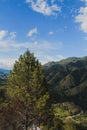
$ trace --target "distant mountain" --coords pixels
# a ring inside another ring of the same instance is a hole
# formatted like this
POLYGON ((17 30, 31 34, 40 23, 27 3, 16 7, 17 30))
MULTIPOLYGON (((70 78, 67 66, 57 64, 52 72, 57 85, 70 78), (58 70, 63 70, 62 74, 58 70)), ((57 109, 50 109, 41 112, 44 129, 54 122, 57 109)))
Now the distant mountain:
POLYGON ((43 66, 45 75, 48 83, 49 85, 49 89, 52 97, 54 101, 54 102, 58 103, 61 102, 65 102, 69 101, 73 102, 77 105, 78 105, 84 109, 87 109, 87 57, 79 58, 75 57, 71 57, 66 59, 65 59, 58 62, 50 62, 46 64, 43 66))
POLYGON ((0 86, 2 86, 6 84, 6 82, 7 74, 6 74, 2 72, 0 72, 0 86))
POLYGON ((9 75, 10 70, 2 69, 0 69, 0 86, 4 86, 6 84, 6 80, 8 73, 9 75))
POLYGON ((0 73, 8 74, 10 71, 10 70, 0 68, 0 73))
POLYGON ((1 101, 5 100, 6 96, 5 98, 5 90, 6 80, 8 75, 10 71, 11 70, 1 69, 0 70, 0 101, 1 101))

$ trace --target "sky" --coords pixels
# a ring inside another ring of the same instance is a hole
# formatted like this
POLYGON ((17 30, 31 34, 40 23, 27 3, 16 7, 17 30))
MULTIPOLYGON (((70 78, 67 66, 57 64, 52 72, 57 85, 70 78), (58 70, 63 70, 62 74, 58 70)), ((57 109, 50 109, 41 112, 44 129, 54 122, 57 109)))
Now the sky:
POLYGON ((28 48, 32 54, 33 52, 35 56, 42 64, 44 64, 51 61, 58 61, 64 59, 68 57, 80 57, 87 56, 87 0, 0 0, 0 68, 11 69, 12 69, 15 62, 19 57, 22 53, 23 54, 28 48))

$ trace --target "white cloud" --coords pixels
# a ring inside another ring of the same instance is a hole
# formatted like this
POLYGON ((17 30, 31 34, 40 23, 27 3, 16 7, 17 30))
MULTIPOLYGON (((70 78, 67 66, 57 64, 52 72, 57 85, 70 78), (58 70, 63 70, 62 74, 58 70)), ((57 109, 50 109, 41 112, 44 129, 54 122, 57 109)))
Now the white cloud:
POLYGON ((56 62, 66 58, 67 57, 65 57, 61 55, 55 55, 55 57, 50 55, 45 55, 43 59, 42 60, 42 64, 45 64, 52 61, 56 62))
POLYGON ((33 8, 31 9, 33 10, 44 15, 50 16, 51 15, 56 15, 58 11, 59 13, 61 11, 61 9, 56 3, 55 5, 53 0, 52 0, 50 5, 48 2, 48 0, 24 0, 27 2, 25 3, 29 3, 29 7, 33 8))
POLYGON ((10 32, 10 39, 16 38, 16 32, 10 32))
POLYGON ((30 37, 34 34, 37 34, 38 32, 36 27, 30 30, 29 31, 27 35, 29 37, 30 37))
POLYGON ((83 2, 87 2, 87 0, 80 0, 83 2))
POLYGON ((6 40, 1 40, 0 43, 0 52, 11 52, 17 50, 19 48, 16 48, 17 42, 16 44, 13 40, 9 39, 4 39, 6 40))
POLYGON ((13 59, 9 58, 0 58, 0 68, 8 69, 12 69, 13 68, 13 64, 14 64, 16 59, 11 58, 13 59))
MULTIPOLYGON (((48 62, 55 61, 56 62, 57 61, 61 61, 59 60, 65 59, 65 57, 61 55, 55 55, 55 57, 53 56, 48 55, 44 55, 43 51, 42 54, 40 51, 39 53, 37 52, 36 51, 35 56, 39 58, 42 64, 44 64, 48 62), (43 58, 42 59, 42 57, 43 57, 43 58)), ((0 58, 0 68, 8 69, 12 69, 14 64, 17 59, 16 57, 16 59, 12 58, 6 58, 2 57, 4 58, 0 58)))
POLYGON ((0 30, 0 40, 1 40, 7 35, 8 31, 4 30, 0 30))
POLYGON ((12 39, 16 37, 16 32, 10 32, 6 30, 0 30, 0 40, 2 40, 6 38, 7 39, 12 39))
POLYGON ((80 0, 84 2, 85 2, 85 7, 80 7, 79 12, 79 14, 75 17, 75 21, 80 24, 80 29, 85 33, 87 33, 87 4, 86 6, 87 0, 80 0))
MULTIPOLYGON (((12 68, 12 67, 14 63, 16 58, 17 58, 17 60, 20 55, 21 54, 22 54, 28 49, 35 54, 35 56, 42 62, 40 63, 45 63, 50 61, 53 60, 55 61, 57 57, 58 56, 53 56, 52 53, 57 52, 59 51, 57 50, 60 50, 62 46, 62 43, 60 42, 51 43, 47 41, 36 41, 36 40, 33 42, 26 42, 20 43, 16 42, 13 38, 17 37, 16 36, 16 33, 15 32, 11 32, 7 31, 6 38, 4 34, 3 38, 0 41, 0 68, 3 68, 8 69, 12 68), (1 56, 3 53, 3 59, 1 56), (14 58, 15 55, 15 60, 14 58), (8 58, 9 57, 11 58, 8 58)), ((37 33, 37 28, 33 28, 35 29, 30 30, 28 34, 28 36, 32 36, 33 34, 37 33)), ((52 31, 51 34, 52 36, 52 31)), ((59 60, 59 57, 58 58, 59 60)), ((60 58, 61 60, 61 57, 60 58)))
MULTIPOLYGON (((60 50, 62 46, 62 43, 61 42, 53 43, 55 44, 50 43, 47 41, 40 41, 30 42, 18 43, 10 39, 8 40, 9 39, 5 40, 1 40, 0 43, 0 51, 1 55, 3 53, 7 54, 7 58, 8 56, 11 57, 9 60, 8 57, 6 61, 6 58, 3 57, 2 60, 0 57, 0 67, 5 68, 12 68, 12 66, 14 62, 17 57, 17 60, 20 55, 21 54, 22 54, 28 49, 35 54, 35 56, 39 59, 42 64, 50 61, 53 60, 55 61, 59 59, 59 55, 57 58, 56 54, 54 57, 52 54, 55 52, 59 53, 58 52, 58 50, 60 50), (12 60, 11 58, 14 57, 15 54, 15 59, 13 58, 12 60), (52 55, 52 57, 50 56, 52 55)), ((60 55, 60 59, 62 58, 60 55)))
POLYGON ((7 43, 4 44, 6 44, 4 48, 7 47, 8 47, 8 50, 15 49, 13 50, 18 49, 24 49, 22 48, 27 49, 29 49, 34 52, 38 52, 38 51, 42 52, 40 51, 45 52, 54 51, 58 50, 62 47, 62 43, 60 42, 56 43, 58 44, 54 43, 55 44, 50 43, 47 41, 40 41, 38 42, 36 41, 32 43, 32 42, 18 43, 14 43, 16 42, 10 41, 11 42, 8 41, 7 43), (8 45, 8 42, 10 43, 8 45))
POLYGON ((53 35, 55 33, 51 31, 50 33, 49 31, 49 35, 53 35))
POLYGON ((80 23, 80 27, 83 32, 87 33, 87 7, 81 7, 79 11, 79 13, 76 17, 75 20, 76 18, 76 22, 80 23))

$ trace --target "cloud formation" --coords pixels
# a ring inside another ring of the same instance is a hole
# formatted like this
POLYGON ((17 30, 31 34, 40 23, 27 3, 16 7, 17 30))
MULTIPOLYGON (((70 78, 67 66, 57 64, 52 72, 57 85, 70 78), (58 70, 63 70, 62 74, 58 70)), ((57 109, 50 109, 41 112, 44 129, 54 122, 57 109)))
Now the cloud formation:
POLYGON ((29 31, 27 35, 28 37, 32 37, 31 36, 38 33, 38 31, 36 27, 30 30, 29 31))
POLYGON ((57 56, 56 53, 54 58, 52 51, 53 52, 57 52, 58 54, 58 50, 60 50, 62 46, 62 43, 61 42, 53 43, 55 44, 50 43, 47 41, 40 41, 30 42, 18 43, 15 41, 11 39, 7 40, 9 39, 4 39, 6 40, 1 40, 0 43, 0 53, 5 53, 11 58, 7 58, 7 59, 3 57, 4 58, 0 58, 0 67, 3 68, 12 68, 13 65, 15 60, 16 59, 12 58, 12 56, 14 57, 15 54, 15 58, 19 59, 17 58, 22 54, 28 49, 35 54, 35 55, 41 62, 43 64, 52 60, 59 61, 57 60, 63 59, 63 56, 57 56), (13 55, 9 55, 10 54, 11 54, 13 55))
MULTIPOLYGON (((56 54, 56 51, 58 54, 58 50, 60 50, 62 46, 62 43, 60 42, 56 42, 52 43, 48 41, 40 40, 33 40, 32 42, 32 40, 24 42, 18 42, 14 39, 16 36, 16 32, 12 32, 6 31, 4 29, 3 33, 4 31, 3 35, 0 40, 0 68, 4 68, 8 69, 12 68, 16 58, 17 60, 18 58, 21 54, 22 54, 28 49, 35 54, 35 55, 41 62, 43 64, 47 62, 52 61, 52 60, 57 61, 63 58, 63 56, 59 55, 56 54), (54 51, 55 53, 55 58, 53 55, 54 51), (4 54, 4 57, 1 57, 2 54, 4 54), (15 58, 14 57, 15 55, 15 58)), ((29 38, 30 37, 34 34, 37 34, 38 33, 37 28, 35 28, 31 29, 28 33, 29 38)), ((53 32, 50 32, 50 35, 53 35, 53 32)))
POLYGON ((10 37, 11 39, 16 38, 16 32, 10 32, 10 37))
POLYGON ((87 33, 87 0, 80 0, 84 2, 85 2, 85 7, 80 7, 79 12, 79 14, 75 17, 75 21, 80 24, 80 29, 85 33, 87 33))
POLYGON ((0 68, 9 69, 9 70, 13 68, 13 64, 14 64, 16 59, 10 58, 0 58, 0 68))
POLYGON ((45 64, 52 61, 56 62, 62 60, 66 58, 67 57, 63 57, 65 56, 58 54, 60 55, 55 55, 55 57, 51 55, 45 55, 43 59, 42 60, 42 64, 45 64))
POLYGON ((33 10, 44 15, 50 16, 51 15, 57 15, 57 13, 61 11, 61 9, 58 5, 54 3, 56 1, 52 0, 51 1, 49 4, 49 0, 25 0, 27 4, 28 2, 29 6, 30 8, 31 6, 32 10, 33 10))
POLYGON ((10 32, 6 30, 0 30, 0 40, 2 40, 6 38, 7 39, 12 39, 16 37, 16 32, 10 32))
POLYGON ((55 33, 51 31, 50 30, 49 35, 53 35, 55 33))
POLYGON ((87 0, 80 0, 83 2, 87 2, 87 0))
POLYGON ((8 31, 4 30, 0 30, 0 40, 1 40, 7 35, 8 31))

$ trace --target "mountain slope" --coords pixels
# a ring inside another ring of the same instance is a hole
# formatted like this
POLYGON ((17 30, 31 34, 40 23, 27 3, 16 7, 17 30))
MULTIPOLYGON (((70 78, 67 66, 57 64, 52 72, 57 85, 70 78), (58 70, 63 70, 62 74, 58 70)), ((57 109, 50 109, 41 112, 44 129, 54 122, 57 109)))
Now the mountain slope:
POLYGON ((44 65, 44 71, 47 81, 49 85, 49 89, 52 97, 54 100, 54 102, 58 103, 59 102, 72 101, 76 104, 83 108, 83 109, 87 109, 87 57, 80 58, 72 57, 70 58, 68 58, 58 62, 50 62, 44 65))

